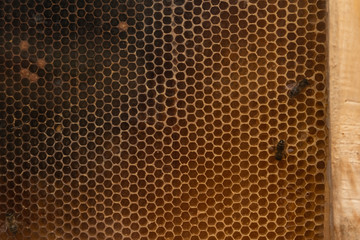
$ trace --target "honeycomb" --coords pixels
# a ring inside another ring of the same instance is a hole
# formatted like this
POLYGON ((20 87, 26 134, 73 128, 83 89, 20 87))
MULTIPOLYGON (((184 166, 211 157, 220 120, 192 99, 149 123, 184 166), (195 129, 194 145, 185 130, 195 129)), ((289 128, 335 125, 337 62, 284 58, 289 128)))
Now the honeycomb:
POLYGON ((188 239, 324 239, 327 196, 325 174, 328 140, 326 128, 326 1, 322 0, 135 0, 2 0, 0 4, 0 196, 0 239, 80 240, 143 239, 179 240, 188 239), (312 84, 295 98, 288 98, 288 85, 306 77, 312 84), (286 153, 281 161, 274 160, 274 145, 281 139, 286 140, 286 153), (14 214, 18 232, 13 235, 5 216, 9 212, 14 214))

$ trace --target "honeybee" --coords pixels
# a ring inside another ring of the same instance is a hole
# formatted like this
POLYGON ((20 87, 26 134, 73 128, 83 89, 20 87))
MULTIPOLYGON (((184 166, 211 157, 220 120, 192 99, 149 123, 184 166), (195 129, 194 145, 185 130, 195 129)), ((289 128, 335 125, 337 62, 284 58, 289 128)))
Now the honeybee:
POLYGON ((306 87, 310 85, 310 84, 308 80, 304 78, 304 79, 299 81, 293 85, 291 83, 288 87, 290 88, 290 89, 288 94, 290 98, 293 98, 299 95, 306 87), (292 87, 290 86, 292 85, 292 87))
POLYGON ((282 160, 282 159, 285 154, 285 147, 286 145, 284 140, 280 140, 276 146, 275 159, 279 161, 282 160))
POLYGON ((0 232, 6 232, 8 230, 14 235, 16 235, 18 231, 19 227, 19 223, 17 222, 16 217, 14 213, 7 213, 6 216, 5 223, 2 223, 4 224, 0 226, 0 232))

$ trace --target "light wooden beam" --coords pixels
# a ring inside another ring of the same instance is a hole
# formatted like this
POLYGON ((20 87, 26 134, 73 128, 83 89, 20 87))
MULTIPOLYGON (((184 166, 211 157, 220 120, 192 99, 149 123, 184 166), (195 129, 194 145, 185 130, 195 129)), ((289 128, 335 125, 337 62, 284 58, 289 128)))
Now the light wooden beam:
POLYGON ((329 0, 329 86, 329 117, 330 149, 330 161, 328 165, 330 181, 330 239, 343 240, 355 240, 360 239, 360 124, 360 13, 360 0, 329 0))

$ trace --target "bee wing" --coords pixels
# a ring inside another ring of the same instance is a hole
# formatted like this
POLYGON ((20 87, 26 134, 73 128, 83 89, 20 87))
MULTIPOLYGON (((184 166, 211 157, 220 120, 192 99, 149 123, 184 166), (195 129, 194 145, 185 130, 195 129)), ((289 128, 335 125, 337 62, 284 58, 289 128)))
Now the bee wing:
POLYGON ((290 82, 286 84, 286 87, 289 91, 289 89, 293 89, 296 85, 298 83, 294 82, 290 82))
POLYGON ((2 223, 0 226, 0 233, 3 233, 7 231, 7 224, 6 223, 2 223))
POLYGON ((295 151, 295 149, 290 147, 288 149, 288 153, 291 153, 295 151))
POLYGON ((275 146, 272 146, 268 147, 268 149, 271 153, 275 151, 275 146))

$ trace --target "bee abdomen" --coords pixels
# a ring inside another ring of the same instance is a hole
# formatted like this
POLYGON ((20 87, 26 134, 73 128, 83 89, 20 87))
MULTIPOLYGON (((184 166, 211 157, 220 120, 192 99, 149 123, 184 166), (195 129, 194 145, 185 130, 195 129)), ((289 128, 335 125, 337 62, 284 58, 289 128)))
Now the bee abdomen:
POLYGON ((289 91, 289 97, 292 98, 296 97, 301 91, 300 91, 299 87, 295 87, 289 91))
POLYGON ((281 153, 276 153, 275 155, 275 159, 279 161, 282 160, 283 154, 281 153))
POLYGON ((15 235, 16 234, 18 230, 18 226, 15 224, 13 224, 9 226, 9 228, 10 232, 14 234, 15 235))

